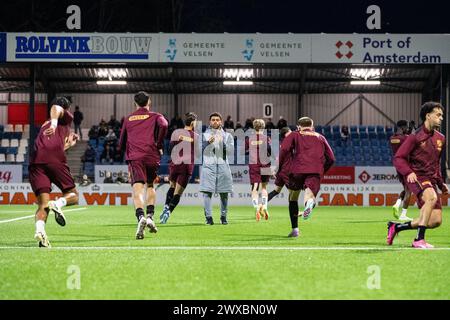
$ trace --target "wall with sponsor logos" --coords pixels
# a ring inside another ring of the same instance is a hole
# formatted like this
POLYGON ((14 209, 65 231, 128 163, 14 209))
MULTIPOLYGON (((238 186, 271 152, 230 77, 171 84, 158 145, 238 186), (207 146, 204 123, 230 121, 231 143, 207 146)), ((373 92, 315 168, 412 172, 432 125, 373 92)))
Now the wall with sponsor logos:
MULTIPOLYGON (((141 62, 224 63, 356 63, 375 64, 379 63, 396 64, 431 64, 450 63, 450 34, 279 34, 189 34, 149 33, 136 34, 130 33, 69 33, 6 33, 6 45, 0 45, 0 61, 52 61, 141 62)), ((5 39, 5 33, 0 33, 0 39, 5 39)))
POLYGON ((2 164, 0 167, 0 184, 5 183, 20 183, 23 181, 22 178, 22 165, 8 165, 2 164))
MULTIPOLYGON (((318 196, 319 205, 326 206, 392 206, 396 201, 401 190, 401 186, 397 184, 363 185, 359 184, 334 185, 324 184, 318 196)), ((117 185, 119 184, 92 184, 86 187, 78 187, 80 198, 80 205, 132 205, 132 190, 129 184, 117 185)), ((33 193, 31 187, 28 183, 9 183, 7 184, 0 184, 0 205, 35 204, 36 198, 33 193)), ((251 191, 248 184, 235 184, 233 187, 233 193, 230 194, 229 203, 231 207, 236 205, 251 206, 251 191)), ((194 206, 202 205, 202 195, 199 191, 198 184, 190 184, 186 189, 180 202, 181 206, 194 206)), ((285 189, 279 195, 270 202, 270 206, 282 206, 286 207, 288 195, 285 189)), ((157 188, 157 204, 160 205, 164 202, 166 193, 168 189, 168 184, 164 184, 157 188)), ((441 195, 441 201, 444 206, 448 205, 450 195, 441 195)), ((52 199, 61 196, 55 187, 55 192, 50 195, 52 199)), ((214 195, 214 204, 218 206, 219 202, 218 195, 214 195)), ((413 196, 410 203, 413 204, 415 200, 413 196)), ((299 202, 302 203, 302 197, 299 202)))

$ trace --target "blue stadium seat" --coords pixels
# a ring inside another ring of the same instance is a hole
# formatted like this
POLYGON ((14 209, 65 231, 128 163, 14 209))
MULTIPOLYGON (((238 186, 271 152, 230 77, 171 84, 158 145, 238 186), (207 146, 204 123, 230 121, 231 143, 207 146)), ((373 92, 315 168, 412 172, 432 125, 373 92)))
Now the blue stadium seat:
POLYGON ((367 128, 365 125, 360 125, 359 127, 359 131, 360 135, 362 132, 366 132, 367 128))
POLYGON ((16 139, 20 140, 22 137, 22 133, 20 132, 12 132, 11 135, 11 139, 16 139))
POLYGON ((383 161, 383 166, 393 166, 393 163, 390 161, 383 161))
POLYGON ((357 139, 359 139, 359 134, 356 132, 351 132, 350 136, 352 140, 357 139))
POLYGON ((371 132, 370 134, 369 132, 369 139, 377 139, 378 138, 376 133, 375 132, 371 132))
POLYGON ((370 145, 370 140, 368 139, 361 139, 361 144, 362 146, 366 146, 370 145))
POLYGON ((339 132, 333 132, 332 135, 332 139, 335 140, 341 140, 341 136, 339 132))
POLYGON ((369 134, 371 132, 375 132, 375 126, 370 125, 370 126, 367 127, 368 129, 369 134))
POLYGON ((97 140, 95 139, 89 139, 88 144, 95 148, 97 145, 97 140))
POLYGON ((360 132, 360 139, 366 139, 370 136, 369 135, 367 132, 360 132))
POLYGON ((352 125, 351 127, 350 125, 350 133, 354 133, 358 132, 357 129, 358 131, 358 127, 356 125, 352 125))
POLYGON ((378 132, 380 133, 377 133, 378 139, 381 140, 386 140, 387 138, 387 137, 386 133, 382 132, 378 132))
POLYGON ((329 126, 324 126, 323 129, 323 133, 324 135, 328 133, 331 134, 331 127, 329 126))
POLYGON ((319 133, 322 134, 323 130, 323 127, 320 125, 316 125, 318 126, 314 126, 314 130, 319 133))
POLYGON ((365 157, 361 154, 355 154, 354 157, 355 161, 361 161, 365 160, 365 157))
POLYGON ((11 139, 12 137, 13 132, 3 132, 3 137, 1 138, 6 139, 11 139))
POLYGON ((324 134, 325 138, 329 141, 330 139, 331 141, 333 137, 332 136, 331 132, 324 132, 324 134))
POLYGON ((376 161, 373 162, 374 166, 384 166, 384 162, 380 160, 376 161))
POLYGON ((380 144, 379 140, 370 140, 371 147, 372 146, 374 146, 379 147, 380 145, 380 144))
POLYGON ((392 161, 391 155, 389 154, 383 153, 381 156, 383 161, 392 161))
POLYGON ((7 149, 9 148, 6 147, 0 147, 0 154, 6 154, 7 153, 7 149))
POLYGON ((6 154, 12 154, 17 155, 18 151, 18 147, 9 147, 7 148, 6 149, 6 154))
POLYGON ((393 132, 393 128, 391 127, 386 127, 386 134, 389 134, 389 132, 392 136, 393 132))
POLYGON ((340 133, 340 127, 339 125, 336 125, 332 126, 332 133, 340 133))
POLYGON ((363 160, 358 160, 360 161, 356 161, 355 164, 357 166, 367 166, 369 165, 367 161, 363 160))
POLYGON ((377 133, 378 133, 386 131, 384 130, 384 126, 378 125, 377 124, 376 129, 377 133))
POLYGON ((358 139, 356 139, 352 141, 353 148, 354 147, 361 147, 361 141, 358 139))

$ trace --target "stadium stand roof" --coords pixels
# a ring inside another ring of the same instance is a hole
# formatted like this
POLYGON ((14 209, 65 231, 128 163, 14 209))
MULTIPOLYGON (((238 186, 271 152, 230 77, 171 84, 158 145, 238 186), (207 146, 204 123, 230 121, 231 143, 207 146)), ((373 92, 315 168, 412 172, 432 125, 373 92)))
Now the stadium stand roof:
MULTIPOLYGON (((143 90, 154 93, 287 93, 357 93, 361 92, 396 93, 421 93, 434 88, 441 75, 440 66, 432 65, 365 65, 319 64, 251 64, 247 65, 233 64, 171 64, 167 63, 151 64, 128 63, 124 64, 80 63, 37 63, 36 68, 36 92, 43 92, 120 93, 135 92, 139 90, 143 90), (352 68, 376 68, 380 70, 379 79, 382 85, 374 86, 354 86, 350 84, 351 76, 350 72, 352 68), (252 80, 254 84, 250 86, 223 86, 223 78, 224 69, 253 69, 252 80), (102 86, 95 84, 98 79, 98 71, 104 69, 125 69, 127 84, 122 86, 102 86)), ((0 65, 0 92, 24 92, 29 91, 30 84, 31 64, 25 63, 5 63, 0 65)))

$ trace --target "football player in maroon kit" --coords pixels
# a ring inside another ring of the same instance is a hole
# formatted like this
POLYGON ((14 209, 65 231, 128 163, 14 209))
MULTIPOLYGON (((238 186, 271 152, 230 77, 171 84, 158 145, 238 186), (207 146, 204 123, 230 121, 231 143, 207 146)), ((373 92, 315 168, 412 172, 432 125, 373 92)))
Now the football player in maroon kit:
POLYGON ((438 131, 443 120, 444 108, 439 102, 425 102, 421 108, 420 115, 423 124, 409 136, 396 153, 394 160, 394 164, 397 170, 406 178, 408 189, 417 196, 417 203, 420 210, 420 217, 405 223, 399 223, 389 222, 388 227, 387 244, 391 246, 395 237, 401 231, 413 229, 417 229, 417 235, 412 243, 412 247, 416 248, 427 249, 433 248, 433 246, 425 241, 425 235, 426 229, 432 229, 440 226, 442 221, 442 208, 440 198, 438 195, 438 187, 444 195, 448 193, 448 188, 443 179, 441 174, 440 161, 441 154, 445 144, 445 136, 438 131))
POLYGON ((289 210, 291 221, 292 230, 288 237, 299 237, 298 220, 298 200, 301 190, 305 190, 304 200, 305 208, 303 212, 303 220, 310 218, 312 211, 316 204, 316 197, 320 189, 320 181, 323 176, 331 167, 335 161, 335 158, 332 150, 324 136, 314 131, 313 126, 313 120, 308 117, 303 117, 298 120, 299 130, 291 133, 284 140, 281 146, 280 155, 279 166, 282 167, 287 163, 289 157, 291 157, 291 162, 289 178, 289 210))
POLYGON ((151 98, 146 92, 140 91, 134 97, 136 111, 125 117, 121 132, 119 143, 120 150, 125 150, 125 158, 128 165, 133 191, 133 198, 135 209, 135 213, 138 223, 136 234, 136 239, 143 239, 146 226, 153 234, 158 231, 153 219, 156 196, 153 184, 156 177, 160 164, 160 159, 163 152, 163 141, 168 129, 168 123, 162 114, 156 112, 150 111, 151 105, 151 98), (145 219, 144 208, 146 204, 147 217, 145 219))
POLYGON ((46 121, 41 127, 30 154, 29 180, 38 202, 38 209, 36 212, 35 223, 36 227, 35 238, 39 243, 39 247, 51 247, 45 230, 45 226, 50 210, 54 212, 56 221, 60 226, 65 226, 66 220, 61 207, 78 204, 78 193, 75 187, 74 180, 67 165, 65 150, 75 145, 79 135, 70 132, 73 115, 69 112, 70 104, 69 100, 64 97, 56 97, 52 102, 52 106, 50 112, 50 120, 46 121), (50 201, 51 184, 54 183, 64 195, 55 201, 50 201))
POLYGON ((169 180, 170 186, 166 196, 166 202, 163 211, 160 216, 160 223, 166 224, 170 216, 178 204, 183 193, 192 175, 194 168, 194 163, 196 156, 199 156, 199 146, 201 146, 198 140, 199 136, 194 130, 198 116, 194 113, 190 112, 185 115, 185 125, 184 129, 178 129, 173 132, 171 137, 170 148, 171 160, 169 166, 169 180))

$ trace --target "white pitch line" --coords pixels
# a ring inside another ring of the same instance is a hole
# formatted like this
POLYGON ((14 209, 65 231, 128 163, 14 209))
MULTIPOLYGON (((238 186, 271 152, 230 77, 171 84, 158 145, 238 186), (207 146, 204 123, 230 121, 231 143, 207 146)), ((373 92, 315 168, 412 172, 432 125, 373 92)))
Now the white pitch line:
MULTIPOLYGON (((227 250, 231 251, 236 250, 236 251, 243 250, 273 250, 296 251, 313 251, 317 250, 334 251, 332 250, 341 251, 356 251, 360 250, 369 251, 376 251, 374 250, 385 251, 410 250, 418 251, 419 250, 411 247, 284 247, 250 246, 246 247, 238 246, 235 247, 231 246, 227 247, 223 246, 157 246, 153 247, 149 246, 135 247, 125 247, 115 246, 111 247, 101 246, 93 246, 89 247, 53 247, 49 250, 104 250, 178 250, 201 250, 205 251, 210 250, 227 250)), ((0 246, 0 250, 11 249, 35 249, 42 250, 41 248, 35 247, 11 246, 0 246)), ((438 248, 430 249, 432 251, 445 251, 450 250, 450 247, 442 247, 438 248)), ((423 251, 429 251, 428 249, 423 251)))
MULTIPOLYGON (((0 224, 5 223, 17 221, 26 219, 30 218, 35 217, 34 213, 33 215, 30 215, 16 218, 4 220, 0 220, 0 224)), ((68 212, 77 211, 85 210, 88 209, 84 207, 82 208, 77 208, 64 210, 64 212, 68 212)), ((9 212, 4 212, 7 213, 11 213, 9 212)))

